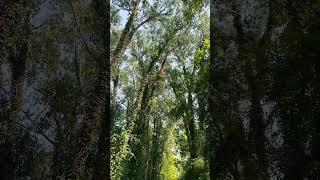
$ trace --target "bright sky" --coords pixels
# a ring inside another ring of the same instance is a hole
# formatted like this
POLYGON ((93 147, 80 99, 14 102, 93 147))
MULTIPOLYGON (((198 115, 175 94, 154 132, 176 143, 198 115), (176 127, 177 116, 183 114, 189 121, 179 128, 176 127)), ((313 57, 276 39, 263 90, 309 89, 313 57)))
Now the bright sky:
POLYGON ((124 27, 125 24, 128 16, 128 12, 124 10, 120 10, 119 12, 120 18, 121 16, 120 27, 124 27))

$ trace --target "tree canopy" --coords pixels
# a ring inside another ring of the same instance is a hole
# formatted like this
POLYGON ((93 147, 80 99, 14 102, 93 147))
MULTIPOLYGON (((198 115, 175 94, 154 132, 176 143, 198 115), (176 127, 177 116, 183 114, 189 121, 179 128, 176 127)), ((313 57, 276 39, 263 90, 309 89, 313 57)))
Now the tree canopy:
POLYGON ((319 179, 320 165, 320 122, 319 36, 319 1, 265 0, 108 0, 18 0, 0 2, 0 179, 84 179, 101 180, 105 179, 166 180, 246 179, 251 180, 285 179, 292 180, 319 179))

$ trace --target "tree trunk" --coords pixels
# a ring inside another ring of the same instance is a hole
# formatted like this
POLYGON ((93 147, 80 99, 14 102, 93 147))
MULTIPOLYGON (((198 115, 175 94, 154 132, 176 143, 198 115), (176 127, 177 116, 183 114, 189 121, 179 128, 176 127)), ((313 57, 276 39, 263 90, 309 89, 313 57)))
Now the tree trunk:
POLYGON ((189 111, 188 115, 187 119, 188 118, 190 134, 190 139, 192 150, 191 148, 190 157, 193 158, 197 158, 199 157, 198 136, 198 131, 196 126, 195 121, 193 102, 191 91, 192 90, 188 90, 188 111, 189 111))
POLYGON ((64 139, 65 141, 63 134, 60 119, 57 119, 57 117, 55 117, 56 119, 56 130, 55 128, 56 134, 55 141, 56 143, 53 155, 52 166, 52 171, 51 178, 54 179, 61 179, 64 172, 64 161, 63 163, 65 153, 64 144, 64 139))
POLYGON ((138 179, 147 179, 148 177, 150 157, 151 158, 150 152, 149 122, 150 118, 150 114, 149 112, 151 111, 150 100, 153 98, 155 90, 159 87, 160 76, 158 76, 158 78, 148 84, 144 90, 141 104, 141 108, 139 112, 138 111, 139 117, 135 126, 134 133, 140 141, 139 140, 138 144, 133 147, 134 151, 133 153, 135 156, 131 162, 132 168, 133 166, 133 171, 135 172, 133 176, 134 177, 138 179))
POLYGON ((239 47, 239 56, 240 61, 244 63, 244 67, 245 75, 251 95, 251 108, 249 114, 250 121, 249 138, 253 145, 253 152, 257 154, 258 158, 257 163, 257 176, 263 179, 269 179, 268 168, 268 164, 269 164, 267 156, 266 145, 267 139, 265 133, 266 128, 261 101, 265 94, 264 89, 265 84, 264 81, 265 76, 266 54, 266 49, 271 40, 271 33, 273 25, 273 20, 274 12, 273 5, 271 1, 268 2, 269 12, 267 24, 266 29, 263 35, 262 39, 260 39, 255 52, 256 57, 252 57, 248 54, 253 54, 252 50, 252 46, 255 45, 254 40, 247 36, 244 32, 241 21, 240 8, 240 2, 235 0, 234 5, 235 14, 234 17, 234 23, 237 33, 237 39, 239 47))
POLYGON ((96 157, 95 166, 95 170, 93 176, 93 180, 106 180, 111 179, 110 159, 110 151, 111 143, 110 139, 111 137, 111 125, 112 120, 111 119, 110 102, 110 95, 108 92, 107 94, 105 106, 105 111, 103 119, 99 136, 98 149, 98 151, 96 157))
MULTIPOLYGON (((24 90, 23 88, 24 84, 26 67, 26 63, 28 51, 28 37, 24 37, 20 42, 16 42, 16 49, 10 53, 10 59, 12 71, 11 97, 10 98, 10 107, 8 127, 9 141, 11 145, 11 163, 13 163, 12 178, 15 179, 15 174, 17 162, 16 158, 17 154, 16 143, 18 136, 18 129, 17 125, 19 122, 19 113, 21 112, 23 105, 23 100, 24 90)), ((29 28, 29 17, 25 17, 25 22, 23 28, 24 28, 23 33, 29 33, 30 29, 29 28)))
MULTIPOLYGON (((133 26, 134 20, 134 19, 137 15, 139 11, 139 5, 141 1, 142 0, 135 0, 132 8, 132 11, 125 26, 125 27, 122 32, 118 43, 113 54, 111 61, 111 71, 112 73, 115 71, 119 64, 119 61, 124 52, 129 44, 133 36, 135 30, 133 26)), ((112 74, 112 78, 114 75, 115 74, 112 74)))
POLYGON ((210 0, 210 53, 209 74, 209 85, 208 92, 209 90, 208 107, 209 112, 208 123, 208 128, 207 135, 209 138, 209 143, 211 148, 209 151, 209 175, 211 180, 215 180, 216 175, 214 169, 215 163, 214 159, 215 159, 214 153, 215 155, 215 143, 214 139, 215 135, 214 131, 215 127, 214 116, 214 99, 213 101, 214 93, 214 86, 215 84, 213 83, 215 78, 214 75, 214 70, 213 66, 215 63, 214 55, 215 53, 214 49, 215 47, 213 43, 214 41, 214 32, 215 34, 214 27, 214 18, 213 20, 214 14, 214 0, 210 0))
MULTIPOLYGON (((134 129, 139 110, 141 109, 141 104, 143 100, 143 93, 148 85, 148 84, 154 80, 160 79, 159 72, 153 72, 154 67, 155 63, 159 60, 163 53, 167 45, 172 38, 173 37, 168 37, 162 46, 160 47, 156 56, 152 58, 147 71, 141 81, 140 87, 139 89, 132 105, 128 107, 127 116, 127 124, 126 131, 122 133, 125 134, 124 138, 120 146, 116 148, 118 149, 115 154, 111 157, 111 161, 114 163, 111 170, 112 172, 112 178, 116 175, 118 168, 120 165, 123 159, 126 155, 126 148, 128 144, 129 140, 129 135, 131 135, 134 129)), ((162 67, 165 65, 167 58, 166 56, 162 63, 162 67)), ((173 32, 172 36, 176 35, 174 34, 180 29, 177 29, 173 32)))
POLYGON ((126 147, 129 141, 129 135, 131 135, 136 123, 136 120, 144 97, 143 96, 145 89, 148 84, 153 78, 154 75, 147 74, 143 79, 140 86, 139 90, 133 103, 132 106, 128 107, 129 108, 127 114, 128 123, 126 129, 125 134, 126 134, 120 146, 116 148, 119 150, 112 156, 112 160, 115 165, 111 167, 113 168, 111 173, 113 173, 112 178, 116 173, 117 169, 120 164, 122 160, 122 159, 118 157, 125 157, 126 147))
POLYGON ((160 164, 161 160, 160 158, 162 153, 161 148, 162 145, 160 141, 161 129, 162 128, 161 119, 156 117, 154 120, 153 136, 152 141, 151 153, 151 157, 149 160, 149 170, 148 179, 158 179, 160 174, 160 164))
MULTIPOLYGON (((69 163, 67 169, 66 179, 78 179, 83 169, 83 166, 87 158, 90 151, 87 147, 89 146, 91 142, 97 131, 97 128, 101 125, 100 127, 108 128, 108 124, 110 123, 110 117, 107 116, 109 112, 105 112, 106 116, 102 122, 102 114, 103 110, 110 111, 110 108, 105 109, 106 103, 111 100, 108 98, 110 90, 110 76, 109 45, 110 39, 109 32, 110 26, 109 11, 110 1, 96 0, 93 3, 95 12, 97 17, 96 19, 97 27, 96 31, 98 35, 99 40, 102 41, 102 47, 104 50, 102 58, 103 58, 102 63, 100 67, 99 72, 97 83, 93 92, 88 99, 85 111, 85 116, 78 132, 77 137, 71 150, 73 154, 69 163)), ((100 165, 97 171, 101 172, 100 169, 108 168, 105 165, 100 165)), ((108 141, 109 137, 107 138, 101 138, 101 141, 108 141)), ((108 148, 102 145, 98 147, 104 148, 108 148)), ((104 132, 107 130, 101 130, 104 132)), ((101 142, 100 144, 105 144, 101 142)), ((103 158, 108 158, 104 156, 103 158)), ((109 149, 106 150, 110 151, 109 149)))

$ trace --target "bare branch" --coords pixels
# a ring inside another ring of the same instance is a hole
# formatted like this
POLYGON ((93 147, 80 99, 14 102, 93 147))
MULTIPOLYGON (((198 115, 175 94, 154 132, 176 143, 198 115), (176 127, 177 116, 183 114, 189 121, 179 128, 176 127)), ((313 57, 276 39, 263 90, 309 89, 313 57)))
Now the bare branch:
POLYGON ((69 2, 72 12, 76 28, 83 43, 83 44, 85 47, 88 53, 92 56, 93 56, 93 54, 88 45, 82 33, 78 24, 76 16, 73 5, 71 0, 67 1, 69 2))
POLYGON ((147 23, 155 19, 159 19, 160 16, 165 16, 170 14, 168 13, 160 14, 164 11, 165 11, 166 8, 164 8, 164 9, 160 11, 160 12, 153 16, 148 17, 148 18, 140 23, 134 28, 133 27, 133 31, 137 30, 138 29, 146 23, 147 23))
POLYGON ((37 124, 26 111, 22 110, 22 111, 25 116, 32 124, 36 129, 34 130, 33 131, 41 135, 49 142, 53 145, 55 146, 56 145, 55 141, 54 141, 47 136, 41 129, 37 124))
POLYGON ((43 23, 37 26, 34 26, 33 25, 32 30, 36 30, 44 26, 46 23, 43 23))

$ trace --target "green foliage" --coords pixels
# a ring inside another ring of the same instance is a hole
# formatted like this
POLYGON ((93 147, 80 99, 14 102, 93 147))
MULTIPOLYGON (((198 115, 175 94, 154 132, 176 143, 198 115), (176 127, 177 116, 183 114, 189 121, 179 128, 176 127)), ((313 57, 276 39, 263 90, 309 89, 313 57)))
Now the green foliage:
POLYGON ((207 80, 206 76, 208 75, 209 61, 208 62, 209 58, 210 42, 211 41, 207 38, 205 38, 202 43, 201 46, 201 48, 197 50, 196 55, 195 53, 195 58, 194 63, 196 71, 198 71, 200 78, 200 79, 207 80))
MULTIPOLYGON (((199 130, 201 125, 198 121, 198 94, 206 91, 204 80, 207 72, 208 39, 204 39, 209 33, 208 22, 209 18, 204 11, 207 1, 157 0, 159 1, 141 0, 137 14, 133 19, 134 28, 146 20, 148 21, 138 29, 134 29, 132 39, 128 38, 126 42, 120 42, 123 26, 128 19, 124 14, 130 15, 135 0, 118 0, 111 3, 111 54, 115 52, 117 45, 123 43, 127 45, 124 52, 120 52, 119 66, 112 70, 115 75, 111 82, 112 103, 111 169, 112 179, 182 179, 182 174, 186 171, 192 149, 190 149, 190 133, 187 129, 194 123, 194 133, 199 130), (174 82, 176 92, 171 88, 174 82), (186 124, 189 120, 193 122, 186 124)), ((101 63, 105 60, 103 56, 105 40, 99 35, 107 29, 101 29, 101 17, 97 16, 90 1, 77 1, 55 0, 40 7, 50 9, 50 13, 41 18, 43 25, 33 28, 30 37, 26 76, 24 80, 28 83, 23 89, 23 112, 21 112, 21 132, 31 132, 36 135, 35 141, 24 145, 29 148, 34 147, 27 156, 26 166, 20 173, 35 179, 63 179, 75 166, 82 171, 76 174, 80 178, 90 179, 96 168, 97 144, 100 140, 101 127, 99 123, 103 116, 96 118, 92 116, 99 115, 104 109, 101 105, 96 107, 94 103, 100 104, 100 99, 96 102, 91 102, 93 94, 99 93, 99 83, 101 63), (79 137, 77 133, 87 135, 90 140, 83 148, 84 156, 79 159, 81 166, 73 165, 76 154, 69 154, 77 149, 79 137), (88 117, 92 117, 98 121, 86 124, 88 117), (90 125, 88 132, 78 130, 90 125), (93 103, 93 107, 87 106, 93 103)), ((9 112, 7 98, 1 94, 0 118, 7 121, 9 112)), ((189 172, 201 174, 201 162, 196 161, 189 172)), ((195 149, 201 149, 202 144, 196 142, 202 139, 195 134, 195 149)), ((5 123, 0 124, 5 129, 5 123)), ((199 151, 199 158, 203 154, 199 151)))
POLYGON ((180 172, 177 166, 177 161, 178 163, 179 158, 178 156, 174 154, 175 149, 176 145, 176 141, 174 131, 174 125, 171 124, 171 128, 170 126, 167 130, 168 131, 166 135, 167 137, 165 144, 164 148, 165 147, 162 161, 162 165, 161 174, 163 179, 166 180, 175 180, 179 179, 180 175, 180 172))
MULTIPOLYGON (((103 35, 106 31, 104 20, 99 14, 110 13, 105 11, 95 12, 91 3, 98 1, 53 0, 49 1, 36 0, 28 13, 32 15, 31 32, 25 35, 20 23, 5 42, 10 49, 1 56, 0 103, 0 166, 5 172, 16 171, 17 178, 3 177, 10 173, 1 173, 1 179, 77 179, 64 177, 73 168, 79 169, 78 179, 92 179, 101 154, 97 154, 97 142, 104 141, 103 124, 97 123, 105 120, 102 94, 109 88, 112 94, 111 179, 150 179, 185 180, 208 179, 210 170, 215 179, 269 179, 273 177, 283 179, 319 179, 320 165, 320 92, 320 48, 319 23, 320 1, 252 0, 248 3, 240 0, 211 0, 213 27, 209 27, 208 0, 111 0, 111 58, 115 57, 117 45, 125 45, 119 52, 119 61, 112 73, 111 88, 105 83, 107 71, 100 65, 107 59, 103 56, 108 43, 103 35), (21 68, 3 68, 15 66, 7 56, 16 53, 14 47, 29 36, 26 75, 21 68), (123 31, 126 22, 131 14, 135 15, 129 31, 123 31), (17 130, 17 136, 12 138, 7 131, 12 124, 17 130), (137 14, 132 13, 135 2, 139 2, 137 14), (19 83, 12 81, 15 73, 19 75, 19 83), (17 113, 12 107, 21 103, 17 113), (209 28, 213 33, 213 39, 209 39, 209 28), (12 120, 10 113, 17 115, 16 120, 12 120), (15 97, 21 99, 20 103, 15 103, 15 97), (210 42, 214 41, 214 47, 210 47, 210 42), (91 98, 99 93, 98 99, 91 98), (209 51, 213 53, 210 60, 209 51)), ((0 3, 5 8, 0 14, 1 20, 11 17, 7 4, 0 3)), ((107 1, 99 0, 102 4, 107 1)))
POLYGON ((204 180, 209 179, 209 177, 208 168, 204 159, 202 158, 198 158, 196 159, 192 159, 188 161, 186 167, 186 171, 183 177, 183 179, 188 180, 204 180))
POLYGON ((208 4, 208 0, 182 0, 185 6, 184 7, 183 12, 186 21, 191 21, 195 15, 196 16, 202 9, 202 8, 208 4))

